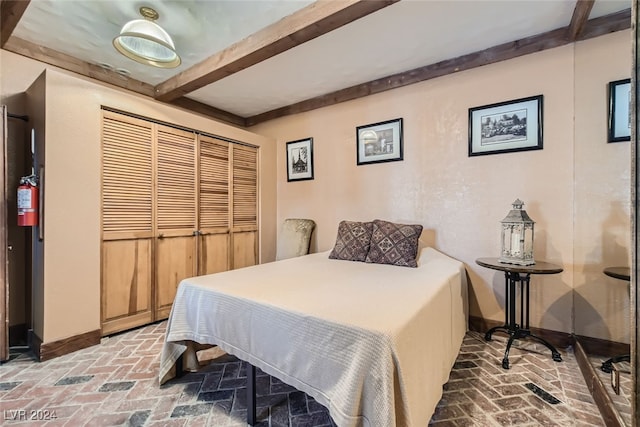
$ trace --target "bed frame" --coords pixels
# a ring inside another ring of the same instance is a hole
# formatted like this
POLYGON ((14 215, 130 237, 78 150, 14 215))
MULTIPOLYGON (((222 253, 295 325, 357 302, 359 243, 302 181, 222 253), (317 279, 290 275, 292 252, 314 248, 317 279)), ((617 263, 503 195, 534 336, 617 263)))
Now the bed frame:
POLYGON ((195 343, 215 345, 247 363, 247 424, 256 424, 256 367, 305 393, 327 408, 336 425, 426 425, 439 400, 467 329, 466 273, 463 264, 431 248, 424 248, 418 260, 418 268, 412 268, 328 259, 328 253, 315 254, 212 275, 186 279, 180 284, 168 323, 160 368, 160 384, 172 378, 182 364, 190 371, 198 368, 195 343), (384 317, 378 314, 384 308, 384 317))

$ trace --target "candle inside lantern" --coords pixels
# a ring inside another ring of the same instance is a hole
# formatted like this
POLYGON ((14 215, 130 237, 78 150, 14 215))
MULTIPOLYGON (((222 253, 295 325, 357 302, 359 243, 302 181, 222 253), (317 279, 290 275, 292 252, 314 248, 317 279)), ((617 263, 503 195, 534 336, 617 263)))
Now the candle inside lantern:
POLYGON ((511 249, 512 253, 519 252, 520 246, 520 234, 518 233, 514 233, 512 236, 511 249))

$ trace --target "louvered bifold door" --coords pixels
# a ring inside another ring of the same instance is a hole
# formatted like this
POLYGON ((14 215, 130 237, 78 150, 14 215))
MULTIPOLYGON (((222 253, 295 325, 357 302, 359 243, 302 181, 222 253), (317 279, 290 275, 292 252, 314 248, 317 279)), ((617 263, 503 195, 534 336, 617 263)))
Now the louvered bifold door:
POLYGON ((196 233, 197 229, 196 164, 196 133, 179 130, 157 124, 156 182, 156 297, 156 320, 167 318, 179 284, 182 279, 196 275, 196 233))
POLYGON ((258 204, 257 195, 258 181, 257 148, 232 144, 231 154, 232 176, 232 221, 231 225, 233 248, 232 264, 234 269, 257 264, 258 260, 258 204))
POLYGON ((230 269, 230 228, 229 153, 229 143, 218 139, 199 135, 199 225, 198 274, 202 275, 225 271, 230 269))
POLYGON ((105 335, 149 323, 153 320, 152 299, 153 178, 152 165, 152 124, 126 116, 104 111, 103 115, 102 132, 102 236, 101 259, 101 314, 102 334, 105 335))

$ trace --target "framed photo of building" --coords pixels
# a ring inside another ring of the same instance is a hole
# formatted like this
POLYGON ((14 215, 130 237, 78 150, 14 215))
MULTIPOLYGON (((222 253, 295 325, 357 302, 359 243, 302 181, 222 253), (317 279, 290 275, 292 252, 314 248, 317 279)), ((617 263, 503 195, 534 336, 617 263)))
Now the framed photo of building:
POLYGON ((313 170, 313 137, 289 142, 286 143, 287 169, 287 181, 289 182, 293 181, 310 180, 314 179, 313 170))
POLYGON ((631 88, 630 79, 614 81, 609 83, 608 136, 608 143, 615 142, 630 141, 631 129, 631 111, 630 107, 631 103, 631 88))
POLYGON ((541 149, 543 148, 543 95, 536 96, 477 107, 469 109, 469 140, 468 155, 473 156, 541 149))
POLYGON ((402 118, 356 127, 357 155, 357 165, 403 160, 403 137, 402 118))

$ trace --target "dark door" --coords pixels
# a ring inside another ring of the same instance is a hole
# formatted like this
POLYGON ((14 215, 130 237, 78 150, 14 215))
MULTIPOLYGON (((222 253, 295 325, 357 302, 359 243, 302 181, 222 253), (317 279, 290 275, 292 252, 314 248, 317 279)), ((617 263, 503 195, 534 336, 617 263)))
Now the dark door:
POLYGON ((10 347, 27 347, 27 331, 31 327, 30 258, 30 228, 17 226, 17 188, 21 176, 30 174, 31 167, 27 117, 8 114, 6 105, 0 109, 1 131, 0 164, 2 168, 0 191, 2 193, 3 207, 0 211, 0 275, 2 279, 0 285, 0 361, 9 360, 10 347))

